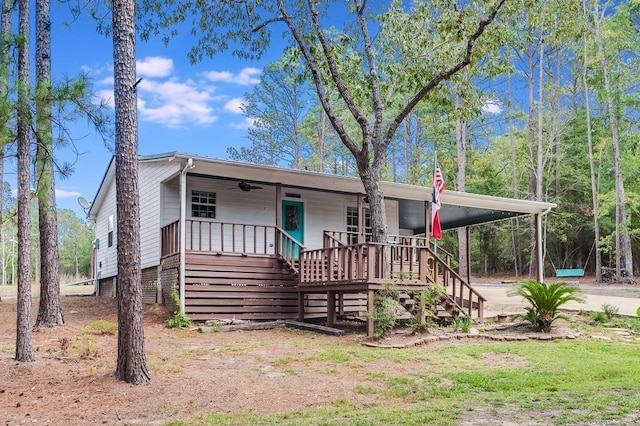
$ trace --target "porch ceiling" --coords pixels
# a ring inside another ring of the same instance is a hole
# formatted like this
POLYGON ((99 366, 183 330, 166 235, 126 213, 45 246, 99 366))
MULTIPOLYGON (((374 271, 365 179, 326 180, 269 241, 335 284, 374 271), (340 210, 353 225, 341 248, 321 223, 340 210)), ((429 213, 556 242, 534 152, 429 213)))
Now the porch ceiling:
MULTIPOLYGON (((468 207, 448 204, 442 204, 440 212, 441 225, 443 230, 500 220, 521 215, 525 213, 493 209, 468 207)), ((403 229, 411 229, 417 234, 425 232, 425 215, 424 202, 412 200, 402 200, 398 200, 399 206, 399 226, 403 229)))
MULTIPOLYGON (((363 185, 358 178, 347 177, 300 170, 287 169, 176 153, 169 153, 151 156, 140 156, 140 162, 179 161, 185 166, 190 158, 194 166, 190 173, 246 182, 252 184, 269 185, 282 184, 283 188, 300 188, 331 192, 347 193, 351 194, 364 193, 363 185)), ((448 229, 490 222, 516 216, 545 213, 556 205, 552 203, 538 202, 490 196, 445 190, 441 197, 442 206, 440 216, 443 229, 448 229)), ((398 200, 400 227, 423 233, 425 226, 425 214, 424 203, 431 200, 432 188, 396 183, 384 182, 380 184, 386 198, 398 200)))

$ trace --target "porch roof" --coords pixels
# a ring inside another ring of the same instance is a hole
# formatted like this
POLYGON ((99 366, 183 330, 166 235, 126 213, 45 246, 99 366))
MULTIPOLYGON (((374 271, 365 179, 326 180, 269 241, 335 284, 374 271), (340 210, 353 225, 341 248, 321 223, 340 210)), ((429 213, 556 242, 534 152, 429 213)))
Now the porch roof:
MULTIPOLYGON (((140 162, 175 159, 185 163, 191 158, 194 166, 193 172, 229 179, 264 185, 280 183, 285 187, 302 188, 345 193, 364 193, 363 185, 359 178, 340 176, 307 171, 236 162, 180 153, 169 153, 152 156, 140 156, 140 162)), ((445 190, 441 196, 441 205, 440 216, 442 228, 447 229, 495 221, 517 216, 545 213, 557 205, 552 203, 523 200, 490 196, 457 191, 445 190)), ((400 227, 417 231, 424 227, 424 202, 432 199, 432 188, 391 182, 382 182, 381 187, 386 198, 398 200, 400 215, 400 227)))
MULTIPOLYGON (((140 163, 151 162, 179 162, 182 170, 192 159, 193 169, 189 172, 230 180, 244 181, 250 184, 267 185, 281 184, 286 188, 314 189, 329 192, 357 194, 365 192, 362 183, 358 178, 333 175, 315 172, 244 163, 176 152, 139 156, 140 163)), ((557 205, 552 203, 523 200, 483 195, 457 191, 445 190, 442 194, 440 216, 442 228, 447 229, 496 221, 511 217, 535 214, 544 214, 557 205)), ((424 213, 424 201, 431 202, 432 188, 382 181, 381 186, 385 198, 397 200, 399 204, 400 219, 400 227, 424 233, 425 220, 424 213)), ((94 201, 94 205, 98 205, 103 196, 104 182, 113 177, 115 167, 112 161, 94 201)))

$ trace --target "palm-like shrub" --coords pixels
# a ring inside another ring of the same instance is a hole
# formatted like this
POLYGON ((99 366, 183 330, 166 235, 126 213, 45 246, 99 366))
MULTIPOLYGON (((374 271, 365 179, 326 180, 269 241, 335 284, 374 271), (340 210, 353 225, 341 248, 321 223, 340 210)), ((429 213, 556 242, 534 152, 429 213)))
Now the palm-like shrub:
POLYGON ((549 284, 538 282, 534 280, 523 280, 518 283, 516 288, 509 292, 509 296, 519 296, 523 298, 531 304, 527 309, 526 314, 519 316, 523 319, 530 322, 538 331, 549 332, 552 324, 557 318, 566 318, 557 312, 560 306, 570 301, 575 301, 581 303, 585 301, 580 295, 580 290, 576 287, 568 286, 565 282, 561 282, 549 284))

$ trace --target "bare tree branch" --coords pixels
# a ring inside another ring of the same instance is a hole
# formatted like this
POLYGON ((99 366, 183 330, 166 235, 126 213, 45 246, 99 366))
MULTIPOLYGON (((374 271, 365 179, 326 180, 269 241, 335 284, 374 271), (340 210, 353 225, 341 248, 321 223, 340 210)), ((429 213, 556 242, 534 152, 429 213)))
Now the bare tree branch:
POLYGON ((476 41, 481 37, 487 26, 491 24, 506 1, 507 0, 499 0, 494 6, 489 14, 484 20, 480 21, 476 30, 467 40, 464 59, 448 69, 443 71, 431 79, 407 104, 395 118, 392 124, 388 128, 384 138, 385 146, 389 144, 393 137, 397 129, 402 122, 422 99, 430 92, 436 88, 438 84, 450 78, 459 71, 470 64, 476 41))
MULTIPOLYGON (((311 72, 315 87, 321 104, 326 114, 340 138, 355 157, 361 151, 355 142, 351 139, 343 125, 336 115, 327 98, 327 89, 322 81, 322 77, 319 65, 311 53, 300 31, 293 22, 286 10, 282 0, 278 0, 278 8, 283 18, 299 48, 311 72)), ((316 15, 316 29, 319 29, 316 15)))

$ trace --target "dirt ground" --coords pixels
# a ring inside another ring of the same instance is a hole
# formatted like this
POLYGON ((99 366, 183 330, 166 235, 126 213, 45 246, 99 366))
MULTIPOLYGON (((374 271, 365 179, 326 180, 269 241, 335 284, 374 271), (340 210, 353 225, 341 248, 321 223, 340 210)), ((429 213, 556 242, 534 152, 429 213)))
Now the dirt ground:
MULTIPOLYGON (((337 345, 357 345, 365 338, 363 333, 352 333, 342 337, 333 337, 307 332, 294 332, 283 329, 210 333, 200 333, 194 328, 187 330, 169 330, 164 322, 170 315, 162 306, 150 305, 145 306, 145 340, 147 361, 152 377, 150 385, 132 386, 113 379, 117 352, 117 336, 113 334, 93 334, 84 330, 85 326, 99 319, 117 323, 115 299, 96 298, 91 296, 69 295, 63 297, 65 326, 52 329, 43 329, 34 333, 36 359, 35 363, 18 363, 13 359, 15 348, 15 299, 4 297, 0 305, 0 421, 7 425, 30 424, 62 425, 91 424, 158 424, 199 413, 216 412, 270 413, 327 406, 337 399, 342 398, 361 404, 381 403, 377 396, 356 392, 359 382, 366 386, 366 375, 358 374, 358 368, 331 364, 331 374, 323 367, 303 368, 303 364, 291 364, 297 374, 287 374, 281 363, 307 359, 320 352, 318 342, 330 342, 337 345)), ((398 364, 382 360, 369 363, 366 368, 401 375, 424 367, 418 363, 398 364)), ((465 344, 458 341, 435 344, 465 344)), ((34 301, 34 316, 38 310, 34 301)))

